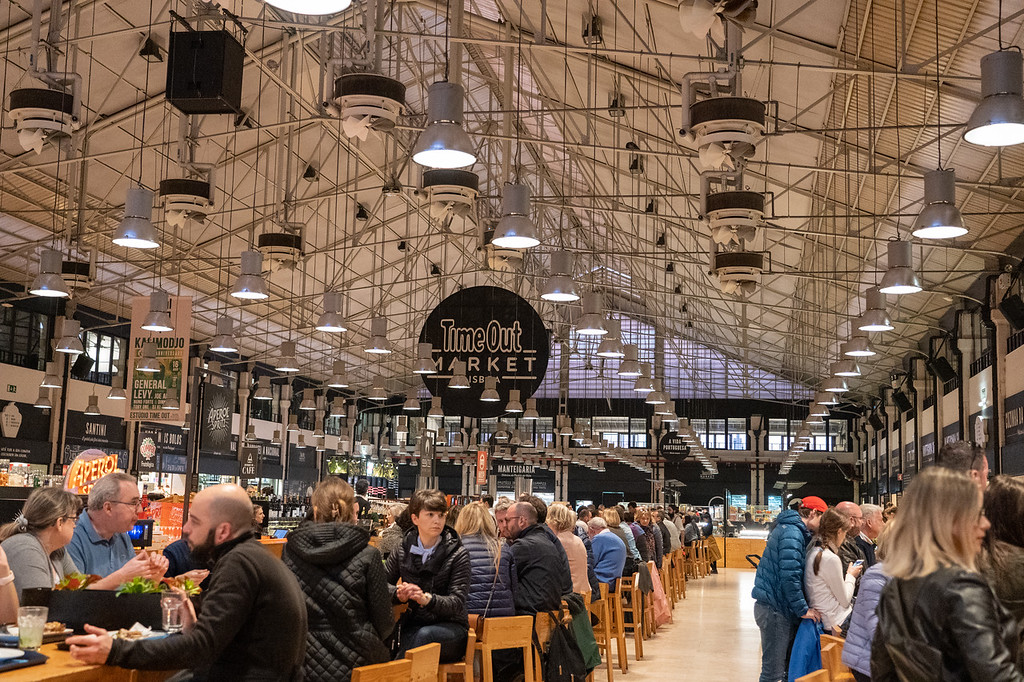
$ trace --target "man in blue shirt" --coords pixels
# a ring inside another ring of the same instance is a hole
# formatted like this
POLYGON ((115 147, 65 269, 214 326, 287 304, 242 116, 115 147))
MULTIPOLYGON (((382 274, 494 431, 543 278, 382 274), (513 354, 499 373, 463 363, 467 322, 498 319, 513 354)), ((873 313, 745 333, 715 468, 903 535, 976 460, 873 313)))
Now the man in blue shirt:
POLYGON ((606 521, 602 517, 593 516, 588 523, 588 529, 592 545, 594 560, 594 571, 599 581, 614 586, 616 580, 621 577, 626 558, 626 546, 619 538, 608 530, 606 521))
POLYGON ((95 584, 100 589, 115 589, 128 580, 139 576, 160 580, 168 567, 167 558, 142 552, 136 554, 127 532, 136 524, 141 506, 140 496, 135 478, 125 473, 115 472, 101 478, 93 487, 89 494, 87 510, 80 517, 67 550, 76 567, 83 573, 99 575, 103 579, 95 584))

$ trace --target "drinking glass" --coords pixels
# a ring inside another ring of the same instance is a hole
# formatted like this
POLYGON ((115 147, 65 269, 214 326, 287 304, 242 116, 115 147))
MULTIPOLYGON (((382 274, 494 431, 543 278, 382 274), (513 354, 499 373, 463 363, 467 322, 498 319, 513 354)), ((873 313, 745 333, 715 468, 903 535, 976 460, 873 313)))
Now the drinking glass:
POLYGON ((25 650, 33 650, 41 647, 44 629, 48 613, 47 607, 35 606, 25 606, 18 609, 17 621, 18 631, 18 647, 25 650))
POLYGON ((183 617, 184 603, 181 595, 175 592, 170 592, 162 595, 160 601, 162 613, 162 627, 165 632, 170 633, 174 633, 181 632, 183 628, 183 617))

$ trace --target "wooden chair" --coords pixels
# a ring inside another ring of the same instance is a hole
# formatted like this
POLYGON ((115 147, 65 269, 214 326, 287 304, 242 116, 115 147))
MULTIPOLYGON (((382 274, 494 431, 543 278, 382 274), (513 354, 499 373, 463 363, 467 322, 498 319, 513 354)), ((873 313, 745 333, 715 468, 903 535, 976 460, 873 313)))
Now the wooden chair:
POLYGON ((822 634, 820 639, 822 651, 822 665, 829 673, 831 682, 852 682, 854 678, 849 668, 843 664, 841 658, 845 639, 826 634, 822 634))
POLYGON ((685 550, 681 548, 673 552, 674 559, 673 562, 673 573, 672 577, 675 585, 677 593, 681 599, 686 599, 686 583, 685 560, 685 550))
POLYGON ((408 609, 408 603, 400 603, 392 606, 394 622, 395 620, 396 624, 401 617, 408 609))
POLYGON ((828 670, 822 669, 797 678, 796 677, 796 682, 831 682, 828 670))
POLYGON ((613 682, 612 640, 613 640, 612 620, 608 584, 601 582, 600 587, 600 599, 590 602, 588 606, 589 612, 595 616, 598 620, 593 629, 598 648, 605 660, 606 669, 608 682, 613 682))
POLYGON ((663 587, 669 602, 670 608, 674 609, 677 599, 673 575, 672 563, 674 554, 670 552, 664 555, 662 566, 661 576, 663 587))
POLYGON ((403 659, 385 663, 358 667, 352 670, 351 682, 409 682, 412 674, 412 661, 403 659))
POLYGON ((704 577, 711 575, 711 570, 710 553, 707 544, 707 539, 702 539, 699 544, 700 551, 699 555, 702 573, 704 577))
POLYGON ((412 661, 412 670, 410 682, 434 682, 438 676, 439 659, 441 648, 440 643, 432 643, 406 651, 405 659, 412 661))
MULTIPOLYGON (((655 598, 653 590, 649 595, 645 593, 641 594, 641 602, 643 606, 642 613, 642 624, 644 637, 650 639, 657 631, 657 624, 654 615, 654 610, 653 603, 655 598)), ((647 564, 648 571, 652 577, 656 570, 654 561, 648 561, 647 564)))
POLYGON ((464 682, 471 682, 474 678, 474 665, 476 638, 476 631, 474 627, 477 621, 475 616, 470 615, 470 626, 467 637, 467 644, 464 658, 460 661, 452 663, 443 663, 438 665, 437 672, 437 682, 447 682, 449 674, 457 674, 462 675, 464 682))
POLYGON ((684 549, 685 554, 684 563, 684 569, 685 577, 695 579, 699 578, 698 543, 695 542, 684 549))
POLYGON ((642 660, 644 654, 643 649, 643 624, 642 620, 643 608, 641 594, 637 586, 638 574, 635 573, 632 578, 622 578, 618 580, 617 598, 613 599, 613 604, 615 611, 612 616, 615 634, 619 639, 620 668, 623 673, 627 672, 625 657, 625 630, 627 626, 625 622, 625 614, 630 614, 631 620, 630 626, 634 640, 635 656, 636 661, 642 660), (629 602, 627 606, 624 602, 626 595, 629 595, 629 602))
POLYGON ((484 620, 475 648, 481 653, 481 668, 483 682, 492 682, 494 678, 492 655, 495 650, 510 649, 521 649, 524 662, 525 682, 533 682, 534 678, 533 666, 527 664, 531 659, 534 619, 529 616, 517 616, 513 617, 489 617, 484 620))

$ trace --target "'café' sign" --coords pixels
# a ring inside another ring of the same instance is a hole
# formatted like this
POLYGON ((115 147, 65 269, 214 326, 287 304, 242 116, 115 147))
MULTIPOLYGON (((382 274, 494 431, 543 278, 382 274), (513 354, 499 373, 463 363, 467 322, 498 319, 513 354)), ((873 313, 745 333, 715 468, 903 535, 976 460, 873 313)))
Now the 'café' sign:
POLYGON ((504 414, 511 389, 519 390, 521 403, 532 396, 544 378, 550 353, 550 342, 543 321, 526 300, 508 290, 486 285, 461 290, 442 301, 429 316, 420 334, 419 342, 432 344, 436 375, 421 375, 432 395, 441 397, 445 414, 487 418, 504 414), (449 389, 448 384, 453 375, 453 363, 457 360, 464 362, 469 389, 449 389), (495 377, 499 400, 495 402, 480 401, 486 377, 495 377))

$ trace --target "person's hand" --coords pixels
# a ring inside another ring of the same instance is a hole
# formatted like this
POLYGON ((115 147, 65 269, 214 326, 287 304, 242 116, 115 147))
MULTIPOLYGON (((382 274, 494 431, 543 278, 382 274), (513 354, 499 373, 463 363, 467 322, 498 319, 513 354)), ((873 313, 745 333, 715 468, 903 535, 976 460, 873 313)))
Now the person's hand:
POLYGON ((410 599, 410 591, 411 583, 403 583, 397 586, 396 596, 400 601, 405 602, 410 599))
POLYGON ((855 564, 851 563, 848 567, 847 571, 847 575, 855 578, 859 577, 863 570, 863 564, 855 564))
POLYGON ((818 610, 813 608, 809 608, 805 614, 800 618, 805 619, 810 619, 816 622, 821 622, 821 615, 818 610))
POLYGON ((149 555, 150 568, 146 576, 156 581, 162 580, 169 566, 169 560, 162 555, 154 553, 149 555))
MULTIPOLYGON (((153 571, 153 567, 148 552, 141 551, 121 567, 117 572, 122 583, 136 577, 150 577, 153 571)), ((167 559, 164 559, 165 564, 167 559)))
POLYGON ((97 664, 101 665, 106 663, 112 646, 112 637, 103 629, 85 623, 84 628, 88 634, 68 637, 66 641, 70 646, 70 651, 72 658, 90 664, 97 664))
POLYGON ((194 626, 197 618, 193 602, 187 593, 183 589, 176 587, 170 587, 170 591, 178 596, 182 602, 182 632, 186 633, 190 631, 194 626))
POLYGON ((197 585, 206 579, 209 575, 210 571, 206 569, 194 569, 175 577, 179 580, 185 579, 187 578, 197 585))
POLYGON ((427 593, 420 590, 418 595, 413 599, 419 606, 424 607, 432 600, 432 595, 428 598, 427 593))

